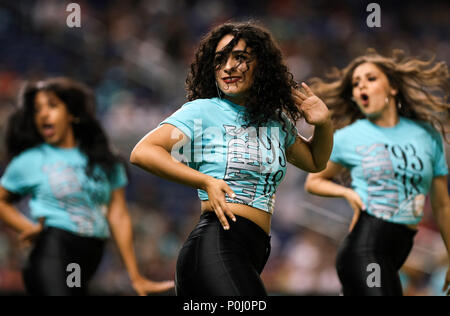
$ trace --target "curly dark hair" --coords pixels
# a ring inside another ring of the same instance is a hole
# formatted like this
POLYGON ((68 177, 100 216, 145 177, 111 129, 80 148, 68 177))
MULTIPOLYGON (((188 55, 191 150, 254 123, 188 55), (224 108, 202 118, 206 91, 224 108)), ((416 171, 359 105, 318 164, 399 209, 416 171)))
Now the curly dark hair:
POLYGON ((222 50, 222 56, 228 57, 241 38, 245 41, 247 47, 251 49, 252 58, 256 59, 257 63, 254 73, 253 84, 246 96, 244 118, 247 126, 262 126, 270 120, 279 121, 282 125, 284 131, 286 131, 286 123, 282 116, 283 112, 294 124, 301 116, 291 95, 291 89, 297 89, 298 85, 284 63, 281 52, 268 31, 254 22, 236 23, 229 22, 218 26, 211 30, 201 41, 195 55, 195 59, 190 68, 186 81, 187 99, 190 101, 198 99, 219 97, 215 81, 215 70, 225 58, 221 58, 219 65, 215 57, 217 45, 223 37, 230 34, 234 36, 233 40, 222 50))
POLYGON ((77 123, 73 125, 74 135, 80 149, 88 158, 88 163, 86 169, 87 175, 92 175, 93 168, 96 164, 108 173, 111 171, 116 163, 123 160, 117 155, 113 154, 110 148, 107 137, 95 115, 95 99, 92 90, 83 84, 68 78, 58 77, 36 82, 26 82, 19 94, 17 108, 11 115, 8 120, 5 138, 8 161, 28 149, 34 147, 44 142, 43 138, 38 131, 34 121, 34 106, 36 94, 40 91, 51 91, 65 104, 70 114, 77 118, 77 123))

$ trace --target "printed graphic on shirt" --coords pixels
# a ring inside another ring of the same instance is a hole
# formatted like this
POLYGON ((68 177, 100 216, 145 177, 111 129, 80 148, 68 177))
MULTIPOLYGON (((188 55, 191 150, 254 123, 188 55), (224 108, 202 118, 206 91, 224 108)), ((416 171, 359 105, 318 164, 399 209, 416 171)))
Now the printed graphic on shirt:
POLYGON ((396 216, 404 218, 419 217, 423 216, 423 211, 425 200, 425 196, 421 194, 418 186, 422 178, 420 173, 423 169, 424 165, 421 158, 417 156, 417 151, 413 144, 392 145, 377 143, 369 146, 363 145, 356 148, 356 153, 362 156, 362 166, 364 178, 367 182, 368 202, 368 209, 376 216, 386 220, 396 216))
POLYGON ((275 188, 275 184, 279 182, 284 176, 284 169, 286 166, 286 159, 285 152, 280 143, 279 137, 280 133, 278 127, 268 128, 266 127, 257 129, 253 127, 244 128, 240 126, 224 125, 228 142, 227 147, 227 161, 224 179, 233 189, 237 196, 234 200, 230 199, 228 200, 254 206, 256 202, 265 204, 270 213, 274 208, 275 188), (256 198, 256 195, 258 185, 263 186, 262 195, 256 198), (264 183, 260 183, 260 175, 265 174, 264 183))
POLYGON ((77 233, 82 234, 90 235, 94 234, 95 225, 102 221, 102 215, 95 211, 98 207, 103 208, 106 206, 98 205, 94 205, 93 201, 100 200, 94 195, 100 194, 98 185, 93 181, 87 181, 83 188, 77 174, 85 175, 84 166, 72 166, 62 163, 44 165, 43 172, 47 175, 50 187, 54 196, 58 202, 59 208, 64 210, 68 213, 70 218, 77 226, 77 233), (90 201, 86 200, 84 191, 89 193, 90 201))

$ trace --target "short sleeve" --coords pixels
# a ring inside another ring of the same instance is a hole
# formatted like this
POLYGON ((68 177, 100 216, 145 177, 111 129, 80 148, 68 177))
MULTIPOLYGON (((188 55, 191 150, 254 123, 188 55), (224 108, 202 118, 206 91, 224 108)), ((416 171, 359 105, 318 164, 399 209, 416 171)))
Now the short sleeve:
POLYGON ((335 163, 337 163, 343 166, 347 165, 344 158, 343 153, 344 151, 342 147, 344 146, 343 137, 342 133, 340 131, 336 131, 334 134, 333 139, 333 145, 332 152, 330 156, 329 160, 335 163))
POLYGON ((171 124, 179 129, 187 136, 192 140, 194 137, 194 130, 196 126, 201 124, 202 118, 205 113, 202 110, 202 104, 199 99, 185 104, 171 115, 161 122, 159 126, 163 124, 171 124))
POLYGON ((3 188, 10 192, 21 195, 25 195, 31 193, 33 186, 33 173, 36 169, 33 168, 34 163, 30 159, 29 155, 21 154, 13 159, 9 164, 1 178, 0 183, 3 188))
POLYGON ((285 148, 287 148, 294 144, 295 141, 298 134, 298 130, 292 121, 283 113, 283 117, 286 124, 287 134, 287 136, 285 148))
POLYGON ((124 187, 128 184, 128 180, 124 165, 120 163, 116 164, 112 172, 110 177, 110 181, 111 189, 113 190, 124 187))
POLYGON ((440 134, 436 131, 436 132, 432 134, 434 146, 433 169, 433 177, 441 176, 449 174, 448 173, 448 168, 446 160, 444 146, 442 138, 440 134))

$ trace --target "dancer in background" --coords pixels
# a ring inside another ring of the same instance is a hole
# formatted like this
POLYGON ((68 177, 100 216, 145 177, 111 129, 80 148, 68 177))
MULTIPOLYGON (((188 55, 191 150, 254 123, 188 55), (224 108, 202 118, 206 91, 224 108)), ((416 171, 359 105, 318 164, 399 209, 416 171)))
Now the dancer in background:
MULTIPOLYGON (((353 209, 354 215, 349 234, 340 247, 337 260, 337 270, 345 295, 403 295, 398 272, 410 253, 418 225, 422 219, 425 198, 429 194, 434 215, 449 253, 450 249, 450 202, 447 187, 447 167, 443 142, 438 131, 445 137, 445 124, 449 119, 450 106, 448 100, 450 89, 448 68, 444 62, 423 61, 406 57, 398 50, 392 58, 382 56, 371 50, 365 55, 355 59, 344 69, 335 71, 333 81, 328 83, 316 78, 312 89, 330 106, 335 127, 333 152, 325 170, 308 176, 305 185, 306 191, 320 196, 345 198, 353 209), (351 173, 351 189, 338 184, 331 180, 346 169, 351 173), (381 276, 380 283, 370 287, 366 281, 374 268, 373 264, 378 265, 381 276)), ((444 292, 450 293, 450 268, 445 279, 444 292)))
POLYGON ((94 97, 91 90, 82 84, 67 78, 54 78, 25 85, 20 95, 19 106, 9 119, 6 141, 10 162, 1 178, 0 189, 0 219, 20 234, 22 241, 32 241, 34 245, 23 272, 26 290, 31 295, 87 295, 88 283, 100 263, 106 241, 111 232, 127 269, 135 291, 140 295, 167 290, 174 286, 172 281, 154 282, 143 277, 139 272, 134 251, 131 220, 127 209, 124 188, 127 182, 124 166, 110 148, 105 134, 94 114, 94 97), (14 196, 31 195, 30 208, 34 222, 26 218, 15 209, 11 201, 14 196), (80 286, 69 287, 66 280, 69 274, 67 268, 70 263, 78 263, 81 274, 80 286))

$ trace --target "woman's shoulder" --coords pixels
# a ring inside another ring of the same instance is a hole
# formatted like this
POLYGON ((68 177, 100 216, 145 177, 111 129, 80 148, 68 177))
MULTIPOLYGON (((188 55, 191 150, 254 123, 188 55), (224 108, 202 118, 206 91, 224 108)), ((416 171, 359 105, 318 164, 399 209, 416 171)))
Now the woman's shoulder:
POLYGON ((214 99, 194 99, 196 100, 189 101, 185 103, 181 106, 181 108, 185 108, 193 110, 201 110, 207 107, 211 107, 211 105, 215 105, 216 103, 214 99))
POLYGON ((42 157, 45 155, 46 145, 47 144, 43 143, 27 149, 20 153, 17 157, 33 158, 37 158, 42 157))
POLYGON ((12 158, 10 163, 20 164, 26 166, 34 166, 38 163, 42 162, 44 158, 45 154, 45 148, 44 144, 40 144, 25 150, 20 153, 12 158))
POLYGON ((335 135, 339 135, 344 134, 353 133, 358 130, 362 128, 365 128, 368 124, 368 123, 367 119, 358 119, 352 123, 341 128, 336 130, 335 133, 335 135))
POLYGON ((414 120, 409 118, 403 117, 401 117, 401 118, 405 124, 405 128, 406 128, 410 131, 414 128, 417 130, 426 134, 432 139, 435 140, 439 140, 441 137, 441 133, 429 122, 418 120, 414 120))

